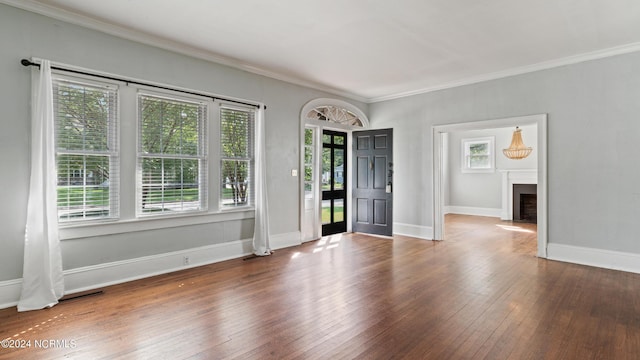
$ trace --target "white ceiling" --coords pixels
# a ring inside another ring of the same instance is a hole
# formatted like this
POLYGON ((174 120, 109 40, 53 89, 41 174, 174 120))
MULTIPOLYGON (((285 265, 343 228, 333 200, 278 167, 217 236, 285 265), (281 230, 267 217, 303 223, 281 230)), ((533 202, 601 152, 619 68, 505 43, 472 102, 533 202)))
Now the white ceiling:
POLYGON ((640 50, 640 0, 273 0, 108 0, 5 0, 4 2, 91 26, 124 36, 183 51, 258 73, 312 86, 366 101, 375 101, 615 54, 640 50))

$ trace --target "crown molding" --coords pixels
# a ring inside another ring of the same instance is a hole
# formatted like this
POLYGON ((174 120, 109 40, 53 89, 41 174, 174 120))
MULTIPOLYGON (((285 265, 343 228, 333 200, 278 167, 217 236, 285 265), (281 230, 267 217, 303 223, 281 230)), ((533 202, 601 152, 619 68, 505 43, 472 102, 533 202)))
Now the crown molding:
POLYGON ((241 70, 258 75, 313 89, 335 95, 366 103, 368 103, 369 99, 349 92, 299 78, 267 70, 231 57, 225 56, 172 40, 106 22, 84 15, 30 0, 0 0, 0 3, 69 23, 98 31, 129 40, 156 47, 241 70))
POLYGON ((415 95, 418 95, 441 90, 493 80, 544 70, 594 60, 635 52, 640 51, 640 42, 638 42, 595 51, 567 57, 539 63, 510 69, 506 70, 467 78, 456 81, 434 86, 411 91, 398 93, 379 97, 369 98, 367 103, 373 103, 397 99, 415 95))
POLYGON ((182 43, 128 28, 109 23, 84 15, 37 2, 33 0, 0 0, 1 3, 69 23, 92 29, 119 37, 208 61, 262 76, 313 89, 334 95, 369 104, 402 98, 442 90, 544 70, 594 60, 640 51, 640 42, 623 45, 539 63, 471 77, 430 87, 376 97, 366 97, 314 82, 260 68, 237 59, 225 56, 182 43))

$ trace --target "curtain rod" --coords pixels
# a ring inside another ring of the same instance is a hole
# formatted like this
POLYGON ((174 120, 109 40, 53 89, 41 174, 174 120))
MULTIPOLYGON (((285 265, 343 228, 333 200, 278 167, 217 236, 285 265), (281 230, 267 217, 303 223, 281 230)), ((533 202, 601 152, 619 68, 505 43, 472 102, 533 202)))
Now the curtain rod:
MULTIPOLYGON (((84 75, 106 79, 116 81, 124 82, 128 84, 132 84, 145 86, 187 94, 210 98, 213 100, 220 100, 260 108, 261 105, 249 103, 227 98, 219 97, 201 93, 167 87, 158 85, 141 82, 120 78, 97 74, 54 66, 51 66, 51 69, 64 71, 84 75)), ((21 64, 26 67, 29 66, 34 66, 40 68, 40 64, 31 61, 27 59, 22 59, 21 64)), ((266 110, 266 105, 264 105, 264 109, 266 110)))

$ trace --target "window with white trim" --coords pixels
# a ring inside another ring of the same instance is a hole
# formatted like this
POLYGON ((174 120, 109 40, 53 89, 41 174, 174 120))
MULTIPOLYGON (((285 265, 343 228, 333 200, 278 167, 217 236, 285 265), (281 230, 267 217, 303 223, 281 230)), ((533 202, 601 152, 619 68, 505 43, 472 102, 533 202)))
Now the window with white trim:
POLYGON ((253 204, 253 185, 254 151, 255 108, 247 108, 231 107, 223 105, 220 109, 220 113, 221 179, 222 184, 220 202, 221 208, 226 209, 253 204))
POLYGON ((143 228, 162 228, 172 223, 172 215, 212 215, 199 217, 193 223, 205 223, 222 211, 233 209, 243 210, 236 216, 243 219, 254 204, 254 155, 256 108, 250 105, 221 100, 208 95, 181 89, 171 90, 168 85, 156 90, 153 85, 145 85, 118 79, 116 74, 104 80, 99 76, 84 72, 77 74, 72 69, 52 71, 54 103, 54 116, 57 181, 57 206, 63 239, 115 233, 131 227, 126 223, 156 217, 167 221, 145 221, 143 228), (130 126, 135 127, 137 131, 130 131, 130 126))
POLYGON ((323 105, 319 106, 316 106, 307 113, 307 120, 315 120, 326 121, 339 124, 358 127, 363 127, 362 120, 353 112, 343 107, 332 105, 323 105))
POLYGON ((480 138, 462 139, 462 172, 470 173, 475 172, 495 172, 495 137, 485 137, 480 138))
POLYGON ((117 132, 117 110, 118 88, 111 84, 81 80, 59 75, 53 73, 53 100, 55 123, 57 182, 57 204, 59 221, 64 222, 79 220, 113 219, 118 218, 119 201, 118 192, 119 168, 117 132))
POLYGON ((207 106, 204 102, 175 97, 140 92, 138 98, 138 213, 142 215, 161 214, 174 214, 184 212, 206 210, 207 191, 206 186, 207 179, 206 130, 207 106))

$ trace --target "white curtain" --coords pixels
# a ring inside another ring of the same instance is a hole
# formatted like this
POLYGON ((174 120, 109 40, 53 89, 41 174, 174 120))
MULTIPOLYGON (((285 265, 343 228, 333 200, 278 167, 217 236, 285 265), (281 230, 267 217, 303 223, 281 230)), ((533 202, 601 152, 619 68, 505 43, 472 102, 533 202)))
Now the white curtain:
POLYGON ((260 256, 266 256, 271 254, 269 239, 269 217, 267 197, 266 155, 264 110, 261 105, 256 114, 255 155, 256 160, 255 167, 255 220, 253 242, 253 250, 255 255, 260 256))
POLYGON ((55 160, 53 97, 50 62, 45 60, 41 62, 37 94, 35 100, 31 136, 31 168, 24 250, 24 258, 22 288, 21 296, 18 305, 18 311, 37 310, 55 305, 63 295, 64 289, 61 253, 58 230, 56 199, 56 188, 57 178, 55 160))

